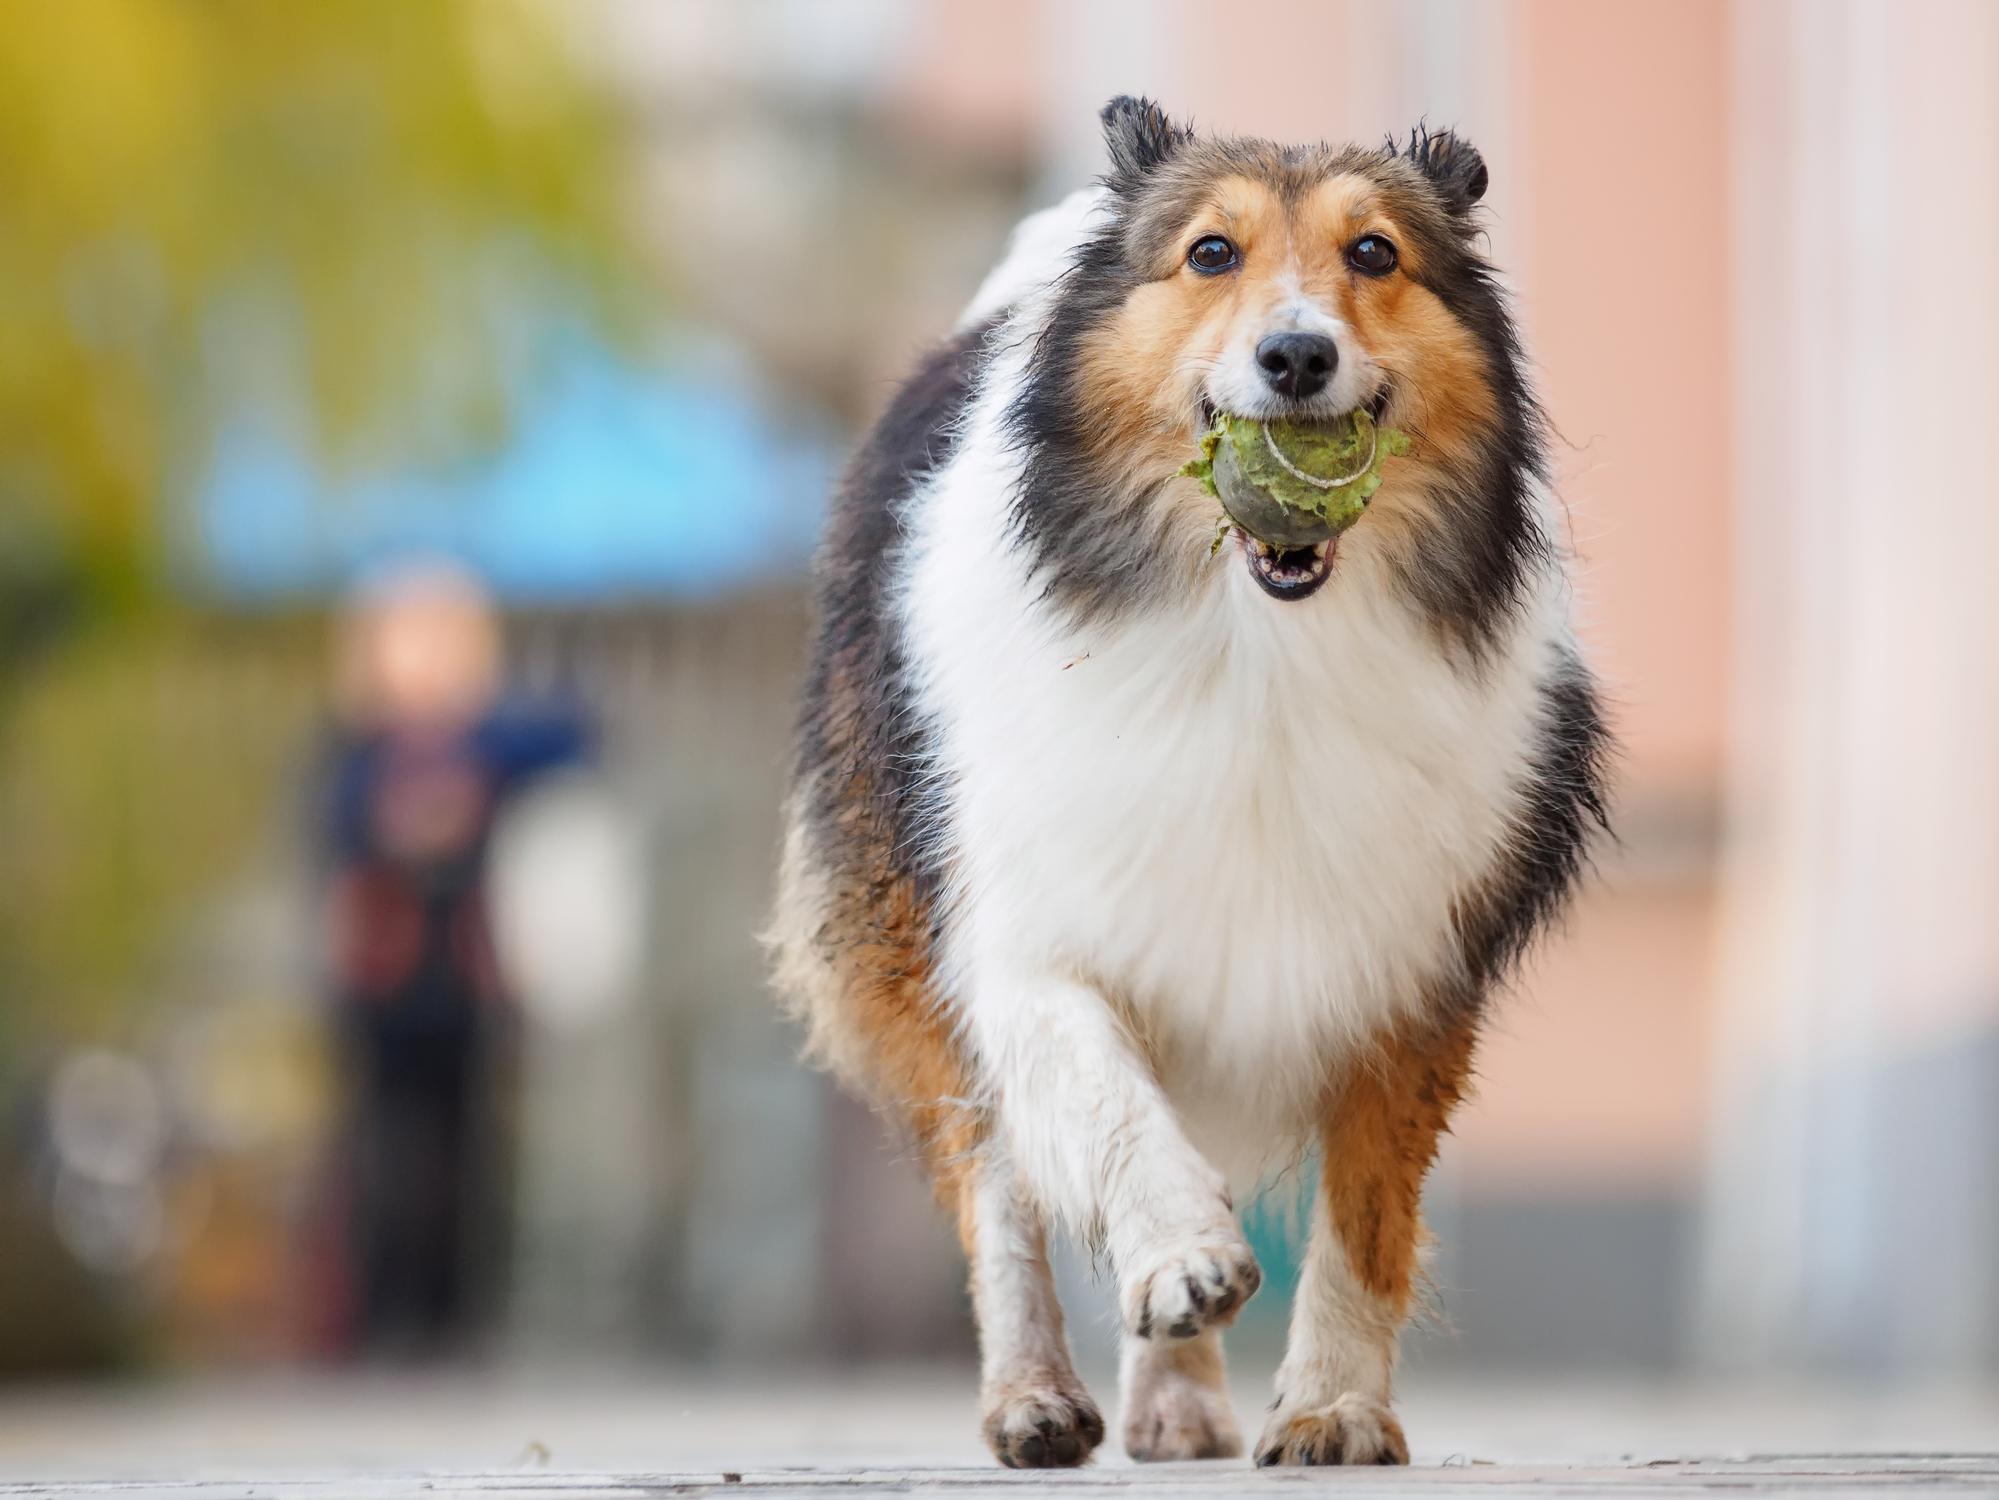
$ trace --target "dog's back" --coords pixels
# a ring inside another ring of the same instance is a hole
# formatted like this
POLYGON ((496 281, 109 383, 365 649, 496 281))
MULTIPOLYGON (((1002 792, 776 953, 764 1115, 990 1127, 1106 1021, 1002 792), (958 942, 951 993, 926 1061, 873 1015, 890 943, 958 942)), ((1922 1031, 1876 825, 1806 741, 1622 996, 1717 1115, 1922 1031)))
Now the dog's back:
POLYGON ((935 878, 918 860, 922 747, 902 642, 890 601, 907 501, 951 450, 954 429, 984 357, 984 328, 974 328, 931 353, 903 387, 852 462, 836 499, 814 575, 815 639, 803 698, 775 917, 768 938, 775 956, 774 982, 808 1029, 814 1054, 931 1148, 933 1174, 971 1143, 954 1105, 969 1091, 934 984, 935 878))

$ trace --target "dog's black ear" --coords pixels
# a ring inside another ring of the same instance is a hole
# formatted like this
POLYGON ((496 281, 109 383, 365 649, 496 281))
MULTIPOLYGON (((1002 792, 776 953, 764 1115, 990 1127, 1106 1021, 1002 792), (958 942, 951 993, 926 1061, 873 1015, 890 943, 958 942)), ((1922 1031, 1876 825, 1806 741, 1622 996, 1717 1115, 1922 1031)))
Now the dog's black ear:
POLYGON ((1122 94, 1109 102, 1101 113, 1111 165, 1108 180, 1115 189, 1134 186, 1173 155, 1193 134, 1175 125, 1153 101, 1122 94))
POLYGON ((1452 214, 1464 215, 1482 198, 1489 184, 1489 175, 1480 153, 1469 143, 1449 131, 1433 134, 1419 126, 1411 135, 1409 158, 1433 182, 1452 214))

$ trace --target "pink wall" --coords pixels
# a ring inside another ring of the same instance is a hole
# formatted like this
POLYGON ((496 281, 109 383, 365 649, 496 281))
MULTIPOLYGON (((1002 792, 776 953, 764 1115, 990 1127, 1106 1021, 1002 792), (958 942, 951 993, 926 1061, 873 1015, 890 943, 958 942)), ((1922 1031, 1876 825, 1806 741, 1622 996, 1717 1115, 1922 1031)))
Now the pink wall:
POLYGON ((953 0, 922 4, 890 108, 907 115, 928 138, 975 150, 1021 150, 1031 147, 1039 123, 1040 79, 1044 38, 1038 10, 1018 0, 953 0))
POLYGON ((1630 848, 1604 856, 1605 883, 1588 894, 1503 1007, 1484 1054, 1482 1094, 1459 1128, 1467 1181, 1474 1190, 1686 1186, 1697 1176, 1706 1120, 1715 909, 1712 836, 1727 740, 1731 515, 1730 485, 1728 5, 1722 0, 1685 0, 1670 6, 1530 0, 1515 13, 1516 168, 1524 178, 1522 312, 1558 440, 1554 458, 1580 561, 1578 608, 1587 645, 1609 688, 1622 749, 1618 825, 1630 848))
POLYGON ((1677 0, 1671 5, 1604 4, 1599 0, 1530 0, 1522 9, 1519 149, 1531 190, 1524 308, 1554 422, 1565 444, 1556 451, 1585 569, 1581 603, 1591 644, 1619 699, 1619 725, 1633 781, 1717 775, 1725 739, 1730 582, 1728 7, 1724 0, 1677 0))

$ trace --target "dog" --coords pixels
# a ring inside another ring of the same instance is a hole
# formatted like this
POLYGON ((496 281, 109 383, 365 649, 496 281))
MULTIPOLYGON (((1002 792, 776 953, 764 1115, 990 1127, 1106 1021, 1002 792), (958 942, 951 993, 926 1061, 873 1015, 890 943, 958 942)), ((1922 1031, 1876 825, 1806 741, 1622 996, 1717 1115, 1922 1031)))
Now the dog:
POLYGON ((1406 1464, 1391 1382, 1426 1243, 1418 1200, 1441 1133, 1466 1093, 1487 1001, 1577 882, 1603 814, 1608 732, 1568 618, 1569 583, 1538 408, 1505 297, 1477 246, 1486 168, 1473 146, 1447 132, 1371 149, 1199 137, 1148 101, 1120 96, 1102 112, 1111 166, 1099 185, 1025 221, 955 331, 904 385, 850 466, 815 567, 816 622, 770 937, 777 987, 809 1028, 809 1052, 908 1131, 961 1234, 979 1327, 984 1437, 1010 1467, 1085 1463, 1106 1425, 1073 1368, 1045 1247, 1051 1227, 1077 1234, 1115 1273, 1122 1324, 1122 1442, 1140 1461, 1238 1456, 1243 1444, 1227 1397, 1221 1335, 1261 1280, 1233 1202, 1315 1152, 1321 1167, 1286 1352, 1258 1464, 1406 1464), (1334 419, 1360 409, 1411 437, 1360 520, 1334 542, 1284 551, 1218 528, 1217 502, 1181 472, 1216 411, 1259 419, 1334 419))

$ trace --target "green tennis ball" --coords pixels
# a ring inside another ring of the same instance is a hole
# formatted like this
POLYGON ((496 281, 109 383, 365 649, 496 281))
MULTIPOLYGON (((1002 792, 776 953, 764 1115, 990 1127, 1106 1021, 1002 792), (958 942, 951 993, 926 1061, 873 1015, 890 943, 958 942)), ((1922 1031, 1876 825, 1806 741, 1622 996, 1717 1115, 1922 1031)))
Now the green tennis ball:
POLYGON ((1385 460, 1410 452, 1409 439, 1397 429, 1376 426, 1367 412, 1357 410, 1329 423, 1262 421, 1219 412, 1201 440, 1201 456, 1179 472, 1198 481, 1220 502, 1230 521, 1271 546, 1294 548, 1315 545, 1338 535, 1358 520, 1379 485, 1385 460))

